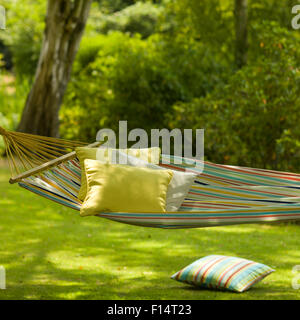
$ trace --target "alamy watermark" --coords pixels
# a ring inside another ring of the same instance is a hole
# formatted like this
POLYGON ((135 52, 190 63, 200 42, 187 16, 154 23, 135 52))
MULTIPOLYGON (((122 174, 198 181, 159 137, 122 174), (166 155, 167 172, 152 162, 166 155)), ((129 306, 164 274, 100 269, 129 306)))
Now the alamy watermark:
POLYGON ((6 25, 6 20, 5 9, 4 7, 0 5, 0 29, 5 29, 6 25))
MULTIPOLYGON (((204 147, 204 129, 196 129, 193 133, 193 129, 180 129, 176 128, 172 130, 165 129, 151 129, 149 140, 148 133, 143 129, 137 128, 128 132, 128 128, 127 121, 119 121, 119 133, 118 137, 119 143, 119 149, 128 149, 128 142, 136 142, 130 147, 133 149, 142 149, 150 147, 160 147, 163 155, 162 160, 162 164, 168 164, 172 162, 176 164, 181 164, 186 163, 190 167, 197 167, 197 171, 203 171, 204 147), (171 149, 171 142, 173 140, 174 157, 170 157, 171 149), (193 145, 195 148, 195 155, 193 155, 193 145), (195 144, 193 140, 193 134, 194 132, 195 144)), ((116 149, 117 136, 114 130, 106 128, 98 131, 96 138, 97 141, 104 142, 101 146, 101 148, 109 148, 116 149)))
POLYGON ((0 291, 2 288, 2 290, 6 289, 6 275, 5 268, 2 266, 0 266, 0 291))
POLYGON ((296 30, 300 29, 300 4, 293 6, 292 10, 292 14, 296 14, 296 16, 294 16, 291 22, 292 28, 296 30))
POLYGON ((300 265, 295 265, 292 270, 292 273, 296 274, 295 275, 295 276, 292 280, 292 288, 296 290, 300 289, 300 265))

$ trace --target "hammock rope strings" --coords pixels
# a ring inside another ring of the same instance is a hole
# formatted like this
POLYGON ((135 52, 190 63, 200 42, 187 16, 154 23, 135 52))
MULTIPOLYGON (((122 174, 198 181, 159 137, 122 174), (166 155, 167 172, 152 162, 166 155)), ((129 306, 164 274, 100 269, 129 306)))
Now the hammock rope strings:
MULTIPOLYGON (((178 212, 170 212, 166 214, 148 213, 120 213, 102 212, 97 216, 129 224, 143 226, 163 228, 183 228, 204 227, 222 225, 276 221, 300 220, 300 199, 299 195, 300 183, 300 174, 260 169, 221 165, 205 162, 204 170, 198 176, 178 212)), ((79 211, 82 203, 77 198, 80 183, 81 169, 75 153, 68 153, 76 147, 86 145, 86 143, 39 136, 34 135, 8 131, 0 127, 0 133, 3 137, 6 145, 6 150, 12 174, 28 171, 13 179, 22 187, 44 197, 79 211)), ((168 167, 181 171, 190 166, 190 159, 184 159, 183 164, 179 165, 173 164, 174 155, 170 165, 160 164, 164 167, 168 167)), ((99 141, 88 146, 92 147, 99 146, 99 141)))
POLYGON ((11 174, 11 176, 18 175, 35 167, 69 153, 79 146, 88 145, 86 143, 55 138, 24 133, 5 130, 4 128, 0 127, 0 135, 2 135, 6 149, 6 154, 11 174))

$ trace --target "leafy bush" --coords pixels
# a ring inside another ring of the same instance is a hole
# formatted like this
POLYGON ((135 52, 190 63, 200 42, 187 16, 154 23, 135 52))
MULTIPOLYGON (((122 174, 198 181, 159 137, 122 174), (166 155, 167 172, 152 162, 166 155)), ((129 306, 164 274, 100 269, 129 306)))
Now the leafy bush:
POLYGON ((91 17, 93 26, 97 32, 106 33, 113 31, 119 31, 127 33, 133 35, 137 33, 141 34, 143 38, 150 36, 155 30, 156 25, 158 21, 159 16, 163 10, 162 6, 155 5, 150 2, 138 2, 129 6, 120 11, 116 12, 112 14, 103 14, 95 12, 91 17))
POLYGON ((181 39, 172 42, 159 35, 151 36, 147 40, 143 40, 138 36, 133 37, 117 32, 106 35, 101 35, 94 38, 83 39, 74 67, 72 80, 69 85, 61 115, 61 132, 64 137, 86 140, 93 140, 97 131, 102 127, 118 128, 118 120, 128 120, 131 128, 141 127, 145 129, 165 127, 169 126, 167 115, 171 110, 171 106, 178 101, 190 101, 193 97, 204 95, 215 86, 222 69, 210 55, 208 49, 199 42, 181 39))
MULTIPOLYGON (((282 27, 291 29, 291 16, 292 18, 291 11, 292 7, 297 4, 297 1, 289 0, 281 0, 279 5, 278 0, 252 0, 249 4, 249 19, 251 23, 250 28, 253 22, 266 21, 275 21, 282 27)), ((253 30, 253 36, 255 36, 255 30, 253 30)))
POLYGON ((266 23, 257 29, 259 38, 256 44, 260 52, 257 61, 245 67, 232 76, 225 87, 216 90, 204 98, 196 99, 191 103, 175 105, 172 125, 178 127, 206 128, 205 152, 208 159, 218 162, 295 171, 300 170, 299 158, 300 134, 299 123, 300 111, 300 74, 299 65, 300 51, 295 38, 285 29, 280 28, 276 23, 266 23))
POLYGON ((135 2, 135 0, 95 0, 96 4, 97 2, 99 7, 104 13, 111 13, 122 10, 128 6, 133 5, 135 2))
POLYGON ((166 7, 166 11, 160 25, 160 30, 173 38, 183 37, 200 41, 208 47, 209 47, 215 58, 219 60, 221 59, 228 63, 232 63, 234 58, 234 43, 235 39, 234 28, 234 1, 222 0, 198 1, 200 0, 178 0, 174 1, 168 1, 166 7))

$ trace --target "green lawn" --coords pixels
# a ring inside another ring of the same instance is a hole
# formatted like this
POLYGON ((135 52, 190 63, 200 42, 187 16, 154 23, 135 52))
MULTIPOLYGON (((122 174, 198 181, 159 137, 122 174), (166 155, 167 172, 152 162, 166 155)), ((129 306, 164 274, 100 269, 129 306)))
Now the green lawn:
POLYGON ((0 299, 211 299, 300 299, 300 290, 292 289, 291 282, 295 275, 292 271, 293 266, 300 264, 300 225, 245 225, 229 227, 183 230, 164 230, 129 226, 94 217, 80 218, 77 212, 63 207, 35 195, 17 186, 8 184, 9 174, 5 169, 0 169, 0 264, 6 268, 7 278, 7 290, 0 290, 0 299), (170 279, 172 274, 196 259, 210 254, 219 254, 232 255, 252 259, 275 268, 275 272, 247 292, 241 294, 197 289, 170 279))

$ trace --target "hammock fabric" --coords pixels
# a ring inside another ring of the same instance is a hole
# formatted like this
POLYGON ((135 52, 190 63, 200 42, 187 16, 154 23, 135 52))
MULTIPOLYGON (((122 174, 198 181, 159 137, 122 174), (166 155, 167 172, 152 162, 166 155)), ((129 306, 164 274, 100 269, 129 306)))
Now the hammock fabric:
MULTIPOLYGON (((162 155, 160 166, 182 171, 187 167, 190 171, 198 173, 197 178, 189 191, 188 195, 178 212, 152 213, 101 212, 97 216, 124 223, 147 227, 154 227, 170 229, 207 227, 251 223, 279 221, 300 220, 300 174, 217 164, 205 162, 203 172, 197 172, 197 167, 191 169, 191 164, 194 160, 185 159, 184 164, 162 164, 162 160, 168 156, 162 155)), ((76 210, 80 210, 81 202, 77 197, 80 186, 81 169, 77 158, 74 157, 45 170, 40 169, 33 175, 18 179, 20 186, 39 195, 76 210)), ((171 156, 171 162, 174 163, 175 157, 171 156)), ((60 140, 61 146, 64 140, 60 140)))

